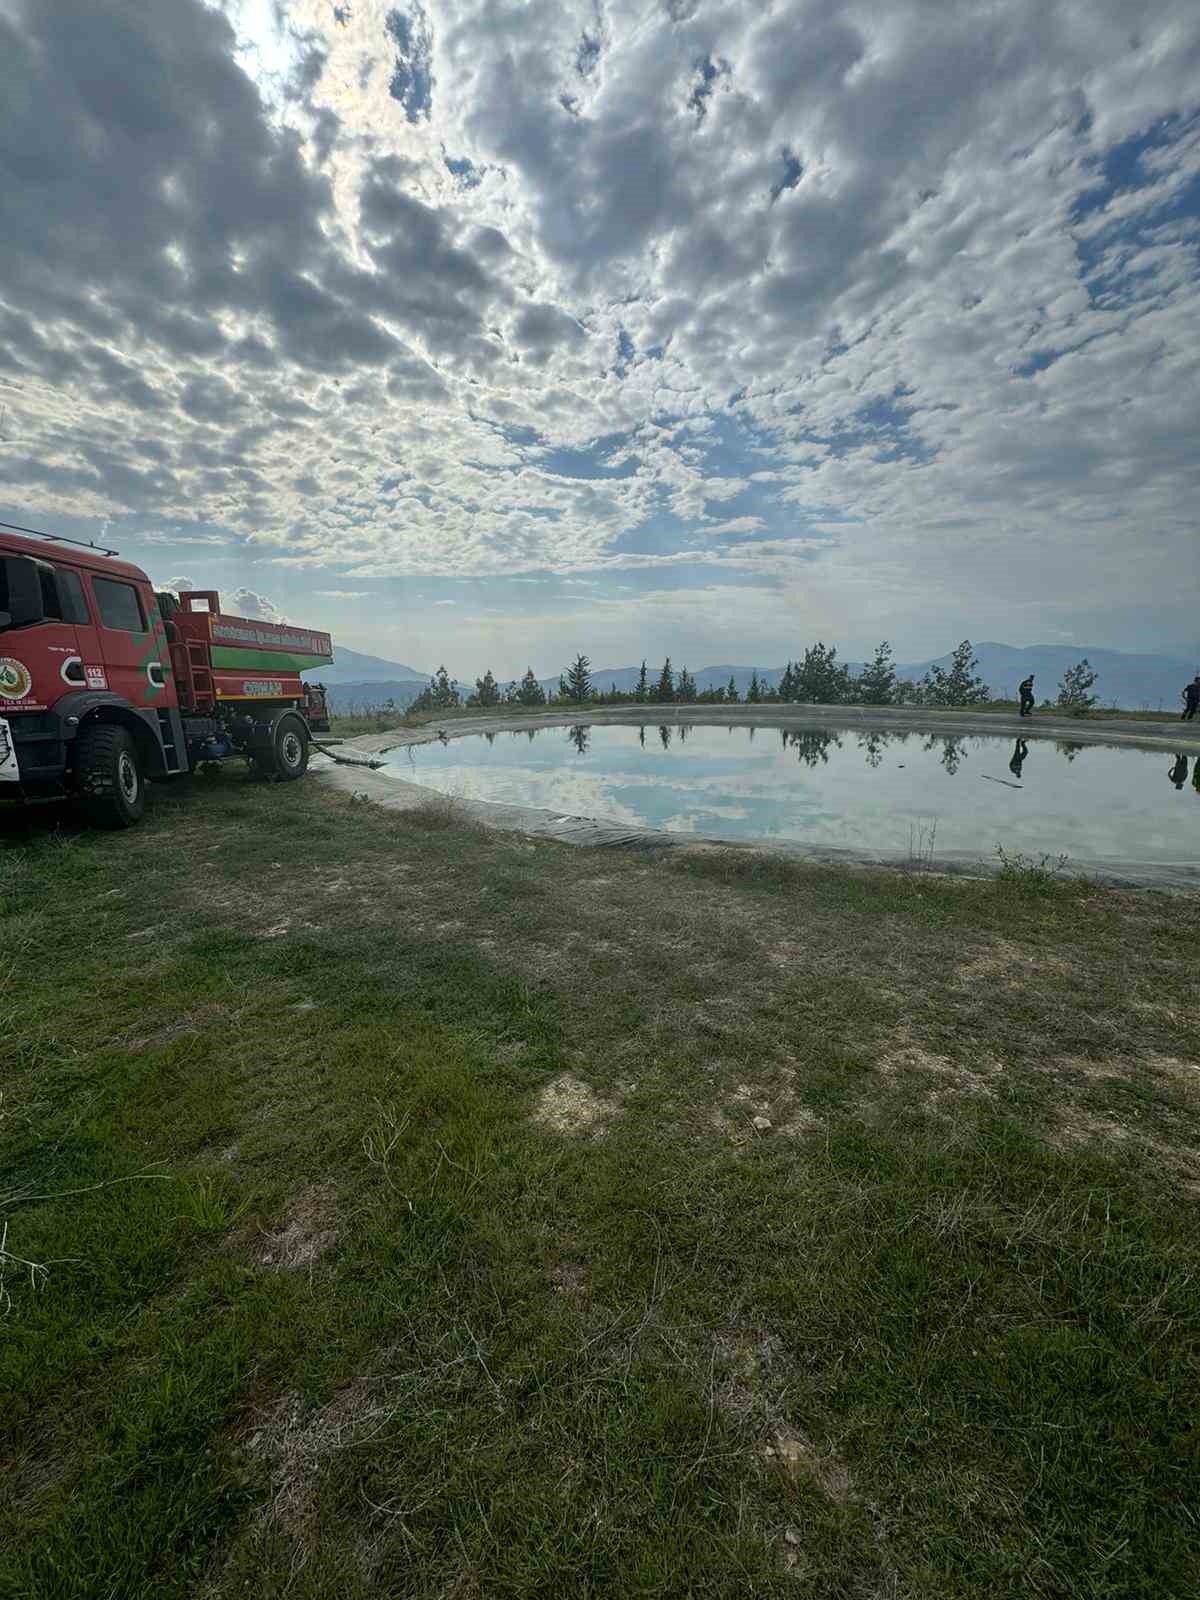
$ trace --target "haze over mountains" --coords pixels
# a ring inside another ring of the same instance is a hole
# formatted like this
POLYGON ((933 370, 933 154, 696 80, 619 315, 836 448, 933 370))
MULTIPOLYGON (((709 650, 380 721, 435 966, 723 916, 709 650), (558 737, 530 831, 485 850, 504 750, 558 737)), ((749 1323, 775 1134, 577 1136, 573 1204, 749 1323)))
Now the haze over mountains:
MULTIPOLYGON (((996 642, 983 642, 975 647, 980 674, 998 697, 1015 698, 1017 684, 1030 672, 1034 673, 1037 699, 1054 698, 1062 673, 1086 655, 1098 676, 1096 688, 1102 706, 1126 709, 1177 710, 1182 687, 1200 668, 1200 664, 1177 656, 1127 653, 1096 647, 1041 645, 1019 648, 996 642)), ((328 685, 334 711, 380 705, 391 698, 398 706, 410 704, 427 684, 430 674, 403 664, 335 645, 335 666, 305 675, 328 685)), ((743 697, 754 672, 771 684, 778 683, 784 664, 755 666, 723 663, 692 670, 700 690, 727 685, 731 676, 743 697)), ((641 673, 638 666, 593 669, 593 681, 599 690, 633 690, 641 673)), ((933 665, 948 666, 950 652, 934 658, 898 664, 898 676, 916 681, 933 665)), ((557 689, 558 673, 540 680, 547 690, 557 689)), ((662 663, 647 663, 652 680, 662 663)), ((459 686, 469 692, 473 683, 463 682, 459 686)), ((857 673, 861 664, 851 662, 851 669, 857 673)))

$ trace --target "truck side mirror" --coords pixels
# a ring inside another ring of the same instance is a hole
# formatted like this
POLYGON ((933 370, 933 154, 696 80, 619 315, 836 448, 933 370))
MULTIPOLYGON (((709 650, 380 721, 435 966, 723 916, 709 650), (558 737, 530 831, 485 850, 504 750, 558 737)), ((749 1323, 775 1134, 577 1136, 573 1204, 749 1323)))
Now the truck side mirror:
POLYGON ((0 563, 5 587, 7 591, 7 623, 1 625, 12 627, 27 626, 44 620, 44 612, 41 580, 37 564, 31 558, 19 556, 6 556, 0 563))

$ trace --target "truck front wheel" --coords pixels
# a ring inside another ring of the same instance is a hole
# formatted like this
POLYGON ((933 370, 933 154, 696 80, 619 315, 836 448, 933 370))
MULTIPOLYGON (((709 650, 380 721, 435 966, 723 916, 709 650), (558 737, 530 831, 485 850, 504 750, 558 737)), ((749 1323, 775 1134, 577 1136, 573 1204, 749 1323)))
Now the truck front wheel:
POLYGON ((81 729, 76 742, 75 765, 79 790, 86 813, 94 824, 106 828, 121 829, 133 826, 141 819, 145 808, 145 783, 135 742, 129 732, 121 726, 98 724, 81 729))
POLYGON ((290 781, 300 778, 307 769, 309 757, 309 739, 307 729, 299 717, 286 714, 278 720, 272 729, 269 750, 256 758, 278 781, 290 781))

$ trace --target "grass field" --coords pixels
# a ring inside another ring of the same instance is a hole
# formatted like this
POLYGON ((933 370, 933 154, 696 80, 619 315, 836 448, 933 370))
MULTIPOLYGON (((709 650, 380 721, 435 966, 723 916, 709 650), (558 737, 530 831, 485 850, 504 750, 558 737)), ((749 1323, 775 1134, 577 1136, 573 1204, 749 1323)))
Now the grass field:
POLYGON ((4 1243, 0 1347, 0 1597, 156 1597, 806 1596, 1180 1598, 1200 1592, 1200 1311, 1196 1243, 1200 1211, 1200 909, 1194 899, 1099 889, 1018 869, 988 881, 816 869, 731 851, 591 852, 474 829, 445 804, 388 814, 320 787, 256 785, 234 773, 157 793, 145 826, 126 836, 58 832, 44 815, 4 824, 0 1220, 4 1243))

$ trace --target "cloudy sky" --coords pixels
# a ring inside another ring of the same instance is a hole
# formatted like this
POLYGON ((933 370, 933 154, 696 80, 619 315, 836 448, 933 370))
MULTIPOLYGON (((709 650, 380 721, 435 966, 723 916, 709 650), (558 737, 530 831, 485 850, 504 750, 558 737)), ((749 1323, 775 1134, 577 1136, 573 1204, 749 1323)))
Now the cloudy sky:
POLYGON ((108 540, 162 581, 191 579, 418 668, 552 672, 576 646, 613 666, 668 650, 678 662, 777 662, 821 635, 854 657, 886 634, 906 659, 938 653, 962 637, 1200 651, 1200 5, 1188 0, 295 0, 0 0, 0 517, 108 540))

